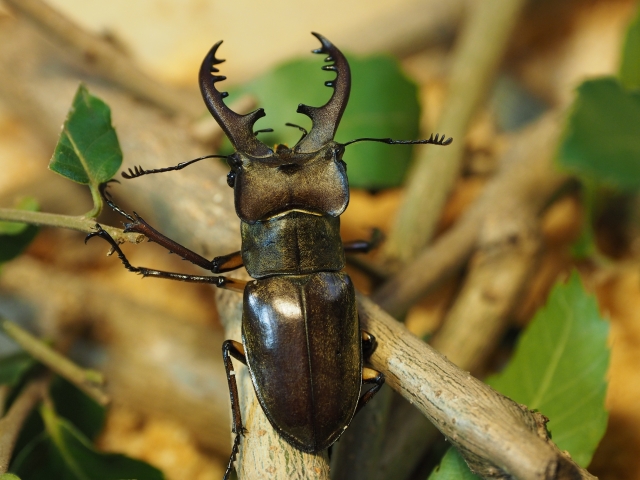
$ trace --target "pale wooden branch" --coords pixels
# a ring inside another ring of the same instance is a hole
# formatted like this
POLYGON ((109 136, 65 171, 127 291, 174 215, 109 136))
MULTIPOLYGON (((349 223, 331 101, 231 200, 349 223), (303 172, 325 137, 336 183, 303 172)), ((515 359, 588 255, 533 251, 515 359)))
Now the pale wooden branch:
POLYGON ((43 397, 47 389, 51 378, 47 376, 39 379, 30 381, 16 398, 5 416, 0 419, 0 475, 7 472, 9 465, 17 439, 27 417, 43 397))
POLYGON ((40 0, 5 0, 6 4, 42 29, 50 38, 64 47, 68 52, 72 53, 83 66, 131 92, 138 97, 148 101, 173 114, 183 114, 193 119, 198 117, 205 111, 198 96, 178 91, 169 86, 161 84, 141 71, 137 64, 106 40, 88 32, 40 0))
POLYGON ((500 394, 448 361, 445 357, 408 332, 406 328, 365 297, 359 296, 358 306, 363 328, 373 333, 378 340, 379 344, 371 359, 373 366, 385 374, 387 383, 420 410, 461 452, 474 471, 484 477, 499 478, 515 478, 524 480, 543 479, 595 478, 573 462, 552 443, 541 426, 541 417, 500 394))
POLYGON ((383 249, 385 261, 392 266, 412 260, 431 238, 447 198, 459 173, 465 145, 465 137, 468 127, 490 86, 500 61, 507 47, 509 37, 525 1, 521 0, 495 0, 488 2, 481 1, 471 4, 454 56, 447 99, 443 113, 435 131, 454 138, 453 144, 445 148, 430 146, 422 147, 407 176, 407 184, 403 201, 383 249))
POLYGON ((535 210, 540 211, 560 187, 569 180, 569 176, 556 170, 553 164, 553 153, 560 130, 561 114, 553 113, 519 134, 501 162, 502 168, 486 187, 481 196, 453 227, 441 236, 402 271, 390 278, 371 298, 393 316, 402 316, 411 305, 445 279, 461 269, 467 261, 477 243, 484 220, 490 212, 506 203, 528 205, 535 210))

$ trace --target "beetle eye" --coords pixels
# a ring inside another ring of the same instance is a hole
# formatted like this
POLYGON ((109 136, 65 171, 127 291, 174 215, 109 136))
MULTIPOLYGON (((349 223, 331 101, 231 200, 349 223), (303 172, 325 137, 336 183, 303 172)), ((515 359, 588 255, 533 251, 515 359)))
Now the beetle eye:
POLYGON ((234 171, 230 171, 227 175, 227 184, 230 186, 228 187, 234 188, 235 184, 236 174, 234 171))

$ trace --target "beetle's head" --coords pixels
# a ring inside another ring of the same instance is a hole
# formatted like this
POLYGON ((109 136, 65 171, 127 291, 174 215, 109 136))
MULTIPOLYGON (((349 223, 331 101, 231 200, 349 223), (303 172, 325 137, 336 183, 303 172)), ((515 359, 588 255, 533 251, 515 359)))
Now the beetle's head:
POLYGON ((223 100, 228 94, 217 90, 216 83, 225 80, 225 76, 218 75, 218 65, 224 61, 217 58, 216 53, 222 42, 216 43, 204 59, 199 74, 199 81, 202 94, 208 108, 231 142, 236 152, 227 159, 231 169, 228 178, 229 185, 235 188, 237 214, 245 221, 253 222, 262 219, 276 211, 291 208, 303 208, 333 215, 341 214, 348 202, 348 188, 345 163, 341 160, 345 145, 338 144, 333 139, 348 101, 351 83, 350 68, 344 55, 329 40, 314 32, 322 46, 312 52, 327 55, 325 61, 331 63, 321 68, 336 72, 336 77, 324 84, 334 89, 332 96, 324 106, 316 107, 300 104, 297 111, 311 118, 313 127, 308 131, 293 124, 304 133, 293 148, 279 145, 274 150, 260 141, 253 130, 254 122, 266 115, 262 107, 246 115, 238 114, 225 105, 223 100), (321 196, 327 196, 329 201, 318 201, 321 196))

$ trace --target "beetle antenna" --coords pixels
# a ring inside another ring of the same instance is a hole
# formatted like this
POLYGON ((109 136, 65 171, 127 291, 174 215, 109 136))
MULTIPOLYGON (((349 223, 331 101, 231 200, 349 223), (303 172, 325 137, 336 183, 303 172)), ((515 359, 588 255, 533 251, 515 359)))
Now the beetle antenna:
POLYGON ((229 158, 229 155, 209 155, 201 157, 186 162, 182 162, 175 166, 157 169, 146 170, 139 166, 135 166, 133 170, 129 167, 128 172, 122 172, 121 175, 126 179, 130 179, 137 178, 144 175, 165 172, 171 171, 180 170, 192 164, 204 159, 213 158, 229 158))
POLYGON ((271 128, 267 128, 265 129, 261 129, 253 132, 256 137, 259 133, 269 133, 275 131, 271 128))
POLYGON ((349 145, 357 142, 366 141, 371 141, 385 143, 392 145, 399 144, 432 144, 436 145, 445 146, 449 145, 453 142, 453 138, 449 138, 445 140, 445 135, 443 134, 439 139, 439 134, 435 134, 435 139, 432 133, 428 139, 416 140, 394 140, 390 138, 361 138, 353 140, 343 144, 345 147, 349 145))

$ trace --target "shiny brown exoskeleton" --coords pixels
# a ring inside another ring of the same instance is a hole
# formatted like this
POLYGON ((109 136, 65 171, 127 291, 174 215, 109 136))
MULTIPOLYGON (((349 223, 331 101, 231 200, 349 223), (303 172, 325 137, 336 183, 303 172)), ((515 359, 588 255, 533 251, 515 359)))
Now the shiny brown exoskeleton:
MULTIPOLYGON (((225 478, 230 474, 243 430, 232 357, 248 365, 257 398, 274 429, 296 448, 308 452, 316 452, 327 448, 339 438, 359 408, 368 402, 385 382, 382 373, 363 366, 363 359, 374 350, 375 338, 360 329, 353 284, 344 270, 346 252, 368 251, 373 244, 362 241, 343 244, 339 232, 339 218, 349 203, 349 190, 345 164, 342 158, 346 146, 357 141, 376 141, 390 144, 413 143, 448 145, 452 140, 438 137, 415 141, 365 138, 341 144, 332 140, 348 101, 351 80, 348 62, 341 52, 323 36, 315 33, 322 46, 313 52, 328 55, 323 69, 336 72, 336 79, 324 83, 335 90, 330 100, 322 107, 299 106, 297 111, 311 117, 312 127, 309 132, 298 126, 304 134, 292 149, 279 144, 274 150, 259 141, 253 130, 254 123, 265 114, 262 108, 244 116, 233 112, 222 101, 228 94, 217 90, 215 84, 226 78, 217 74, 219 41, 207 54, 200 69, 199 82, 206 105, 235 148, 235 153, 225 157, 230 167, 228 183, 234 189, 236 213, 241 220, 242 250, 210 261, 157 232, 140 217, 128 215, 106 198, 110 206, 129 219, 125 231, 143 233, 155 242, 188 260, 217 274, 244 266, 255 280, 247 283, 219 276, 186 275, 131 266, 116 243, 100 228, 88 237, 99 236, 109 241, 129 270, 149 276, 195 282, 213 283, 220 287, 244 292, 242 327, 242 344, 228 339, 223 345, 223 355, 230 391, 235 439, 225 478), (373 384, 372 388, 363 393, 362 384, 373 384)), ((146 170, 138 167, 123 176, 131 178, 146 174, 180 169, 200 159, 164 169, 146 170)))

